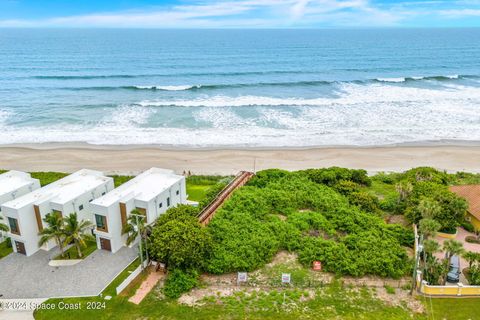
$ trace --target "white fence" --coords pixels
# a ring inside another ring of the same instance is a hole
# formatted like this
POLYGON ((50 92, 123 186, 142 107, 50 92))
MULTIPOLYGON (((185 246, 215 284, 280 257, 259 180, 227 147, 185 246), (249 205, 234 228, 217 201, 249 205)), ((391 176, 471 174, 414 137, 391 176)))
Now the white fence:
POLYGON ((141 265, 139 265, 121 284, 116 288, 116 291, 117 295, 125 289, 137 276, 141 273, 142 269, 141 265))

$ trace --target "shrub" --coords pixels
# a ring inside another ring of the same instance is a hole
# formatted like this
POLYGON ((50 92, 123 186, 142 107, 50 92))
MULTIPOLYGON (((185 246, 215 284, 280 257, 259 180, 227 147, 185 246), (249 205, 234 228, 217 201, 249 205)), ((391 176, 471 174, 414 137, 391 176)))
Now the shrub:
POLYGON ((389 285, 385 284, 384 287, 387 293, 390 294, 395 294, 395 290, 396 291, 394 287, 392 287, 389 285))
POLYGON ((359 192, 360 190, 360 186, 356 183, 352 181, 346 180, 341 180, 334 185, 334 189, 343 195, 347 195, 351 194, 355 192, 359 192))
POLYGON ((357 192, 351 193, 348 197, 349 200, 352 205, 354 205, 367 212, 374 213, 376 213, 379 209, 379 202, 377 197, 367 192, 360 191, 362 192, 357 192))
POLYGON ((380 200, 378 205, 380 209, 385 211, 394 213, 398 213, 403 211, 403 205, 399 203, 398 195, 394 194, 388 194, 384 199, 380 200))
POLYGON ((10 237, 8 237, 5 239, 6 243, 6 247, 8 248, 12 248, 12 242, 10 237))
POLYGON ((467 236, 466 238, 465 236, 465 241, 469 243, 471 243, 480 244, 480 239, 478 237, 474 236, 467 236))
POLYGON ((475 228, 471 222, 465 220, 460 223, 461 227, 465 229, 467 231, 473 233, 475 232, 475 228))
POLYGON ((180 297, 184 293, 189 291, 193 288, 199 284, 198 275, 197 271, 183 271, 179 269, 175 269, 170 271, 165 282, 163 289, 165 296, 175 299, 180 297))
POLYGON ((161 215, 153 229, 150 238, 149 252, 156 260, 166 263, 168 269, 174 269, 179 268, 184 269, 189 269, 202 268, 205 258, 207 258, 211 247, 211 238, 208 230, 202 227, 195 216, 196 209, 189 206, 182 205, 178 207, 170 209, 163 215, 161 215))
POLYGON ((202 209, 212 202, 217 196, 225 187, 228 183, 224 181, 222 181, 213 185, 207 189, 205 196, 199 203, 198 207, 200 210, 202 209))

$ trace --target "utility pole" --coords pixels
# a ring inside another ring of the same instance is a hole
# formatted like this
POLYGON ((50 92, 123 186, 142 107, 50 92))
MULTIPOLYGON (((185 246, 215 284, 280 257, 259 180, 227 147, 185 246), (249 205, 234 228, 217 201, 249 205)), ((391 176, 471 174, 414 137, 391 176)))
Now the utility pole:
MULTIPOLYGON (((140 238, 139 241, 139 251, 141 263, 141 268, 144 269, 143 249, 142 244, 143 241, 142 236, 142 231, 139 224, 139 218, 142 219, 147 218, 142 215, 131 213, 131 215, 135 216, 136 224, 137 231, 140 238)), ((148 263, 148 251, 146 254, 146 260, 148 263)), ((145 248, 147 251, 147 244, 145 244, 145 248)))

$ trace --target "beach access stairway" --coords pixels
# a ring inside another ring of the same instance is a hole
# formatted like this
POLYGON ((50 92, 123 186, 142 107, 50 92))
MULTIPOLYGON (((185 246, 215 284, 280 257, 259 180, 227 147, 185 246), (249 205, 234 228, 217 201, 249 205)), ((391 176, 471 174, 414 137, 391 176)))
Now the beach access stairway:
POLYGON ((244 185, 254 176, 254 173, 246 171, 240 171, 235 177, 207 206, 202 210, 198 216, 199 222, 203 225, 207 225, 213 217, 217 211, 222 205, 232 194, 235 190, 244 185))

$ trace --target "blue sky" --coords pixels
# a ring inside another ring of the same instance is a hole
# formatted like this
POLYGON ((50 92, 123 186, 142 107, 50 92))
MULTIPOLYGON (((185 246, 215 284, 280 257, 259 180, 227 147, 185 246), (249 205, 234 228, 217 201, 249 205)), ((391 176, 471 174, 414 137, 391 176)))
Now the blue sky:
POLYGON ((0 27, 118 27, 129 28, 133 27, 144 28, 297 28, 350 27, 480 27, 480 0, 226 0, 168 0, 164 1, 140 0, 0 0, 0 27))

